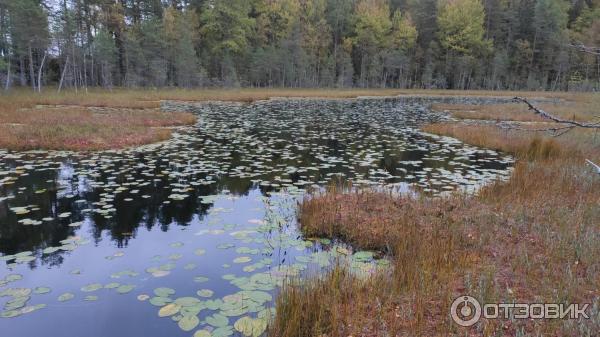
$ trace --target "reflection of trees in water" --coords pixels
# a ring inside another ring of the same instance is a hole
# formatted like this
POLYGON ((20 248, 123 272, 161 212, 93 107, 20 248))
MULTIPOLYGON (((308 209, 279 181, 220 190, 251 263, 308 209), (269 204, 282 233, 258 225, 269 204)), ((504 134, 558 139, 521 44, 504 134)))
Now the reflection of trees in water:
MULTIPOLYGON (((174 226, 188 226, 197 215, 201 220, 213 205, 201 203, 200 196, 219 194, 226 189, 233 195, 246 196, 257 187, 263 195, 276 190, 278 185, 302 181, 306 183, 329 182, 333 179, 388 179, 387 174, 395 176, 391 182, 402 181, 402 176, 427 167, 446 168, 454 157, 428 160, 431 151, 441 149, 454 151, 453 146, 445 147, 412 130, 415 126, 429 118, 424 111, 424 103, 417 100, 413 103, 394 100, 298 102, 293 100, 250 105, 237 108, 218 106, 207 115, 204 111, 208 128, 184 131, 191 140, 187 143, 171 142, 153 152, 135 151, 117 154, 81 155, 65 159, 61 165, 43 157, 1 161, 2 169, 14 168, 25 163, 44 162, 51 170, 27 169, 28 175, 20 177, 14 185, 0 186, 0 195, 14 195, 15 199, 0 203, 0 253, 9 254, 32 250, 38 251, 47 247, 61 247, 61 241, 75 234, 77 228, 69 227, 70 223, 87 219, 86 226, 96 244, 106 235, 120 247, 124 247, 137 235, 140 225, 150 230, 157 226, 164 232, 174 226), (17 216, 7 208, 11 206, 36 205, 40 209, 27 215, 17 216), (16 221, 26 217, 38 220, 47 217, 56 218, 39 226, 23 226, 16 221), (83 212, 102 208, 101 201, 115 209, 108 218, 96 212, 83 212), (176 192, 187 196, 182 200, 170 200, 169 196, 180 187, 186 191, 176 192), (65 219, 56 219, 58 215, 65 212, 73 213, 65 219), (116 193, 118 187, 128 187, 124 192, 116 193), (361 161, 368 158, 370 163, 362 165, 361 161), (403 163, 423 161, 418 165, 403 163), (275 184, 259 184, 258 180, 275 184), (140 190, 137 194, 129 193, 134 189, 140 190), (41 188, 47 191, 36 195, 41 188), (203 185, 209 179, 213 184, 203 185), (67 192, 74 195, 70 198, 66 197, 67 192)), ((64 252, 59 251, 39 259, 42 264, 56 265, 62 262, 64 252)), ((490 161, 474 162, 465 161, 480 168, 505 168, 507 164, 490 161)), ((491 158, 478 152, 470 161, 491 158)))
MULTIPOLYGON (((10 204, 27 205, 34 205, 39 209, 19 217, 9 210, 9 202, 0 203, 0 252, 6 255, 10 255, 25 251, 33 251, 51 246, 61 246, 60 241, 74 234, 75 229, 67 225, 76 217, 72 216, 66 219, 56 219, 50 222, 45 222, 37 226, 28 226, 18 223, 18 219, 29 218, 40 219, 51 216, 56 218, 60 213, 74 208, 74 202, 65 198, 57 199, 55 183, 56 171, 30 171, 28 176, 20 177, 17 183, 6 186, 5 195, 15 195, 14 199, 10 200, 10 204), (35 193, 37 190, 47 189, 42 193, 35 193), (28 188, 22 191, 22 187, 28 188), (49 183, 45 181, 53 180, 49 183)), ((58 259, 47 258, 51 263, 56 264, 58 259)))

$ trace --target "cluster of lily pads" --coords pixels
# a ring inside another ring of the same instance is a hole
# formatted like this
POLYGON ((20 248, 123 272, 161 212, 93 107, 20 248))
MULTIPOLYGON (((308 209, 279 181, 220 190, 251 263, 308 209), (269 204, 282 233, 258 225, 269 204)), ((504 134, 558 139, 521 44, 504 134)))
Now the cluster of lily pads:
MULTIPOLYGON (((10 274, 0 281, 0 297, 7 299, 0 317, 11 318, 43 309, 46 304, 29 304, 32 296, 39 296, 45 303, 83 300, 89 302, 102 300, 101 290, 125 295, 139 291, 141 281, 150 278, 168 281, 177 270, 199 287, 195 296, 176 297, 178 290, 165 287, 156 288, 150 294, 136 293, 137 299, 157 307, 157 315, 196 337, 242 335, 260 337, 273 313, 273 295, 289 278, 300 278, 306 273, 346 262, 356 274, 367 276, 387 268, 389 262, 373 252, 356 252, 342 244, 328 239, 305 239, 295 227, 296 203, 308 187, 321 187, 339 179, 351 180, 356 184, 403 189, 407 187, 434 195, 448 193, 457 189, 474 190, 486 182, 507 177, 513 159, 496 152, 467 146, 453 139, 421 133, 418 126, 432 118, 423 101, 400 103, 394 100, 288 100, 258 102, 251 104, 212 103, 177 104, 177 109, 192 111, 199 115, 198 125, 177 131, 171 140, 137 148, 85 154, 54 151, 11 152, 0 150, 0 227, 0 261, 4 261, 9 270, 59 256, 78 253, 77 248, 102 239, 101 234, 108 232, 122 249, 102 258, 104 263, 127 258, 127 240, 136 239, 145 244, 137 232, 139 226, 167 228, 176 224, 193 231, 188 238, 210 236, 214 246, 199 248, 180 241, 165 244, 168 254, 149 257, 151 266, 111 272, 112 283, 93 282, 48 299, 49 287, 25 288, 11 285, 21 281, 22 275, 10 274), (236 201, 255 189, 261 191, 258 208, 265 216, 240 223, 225 222, 220 218, 230 213, 242 214, 249 210, 236 208, 236 201), (220 281, 236 288, 236 293, 221 293, 202 285, 210 278, 195 271, 205 268, 226 270, 220 281), (202 256, 208 253, 222 252, 233 258, 206 263, 202 256), (201 222, 201 227, 191 226, 196 216, 201 222), (286 252, 285 257, 273 256, 278 251, 286 252), (182 259, 191 257, 194 262, 182 263, 182 259)), ((82 272, 76 268, 69 273, 76 275, 82 272)), ((36 277, 33 269, 28 277, 36 277)))
MULTIPOLYGON (((240 290, 229 294, 217 294, 213 289, 201 288, 192 296, 177 297, 175 289, 164 287, 155 288, 151 294, 141 293, 136 294, 138 300, 147 302, 157 307, 157 315, 164 319, 169 319, 184 332, 194 332, 194 336, 228 336, 239 333, 245 336, 259 336, 263 334, 273 313, 273 295, 276 288, 282 286, 288 280, 299 277, 311 266, 327 268, 343 260, 359 275, 370 275, 387 267, 387 260, 376 258, 373 252, 355 252, 328 239, 304 239, 298 236, 293 223, 295 216, 295 204, 302 192, 295 190, 291 192, 272 193, 271 197, 260 197, 255 201, 263 204, 264 217, 260 219, 248 219, 246 224, 229 224, 218 221, 219 216, 236 209, 225 207, 215 208, 211 214, 216 219, 206 219, 207 227, 196 231, 193 236, 205 236, 226 237, 234 241, 215 240, 215 249, 235 251, 236 256, 229 262, 234 265, 242 265, 240 273, 227 273, 222 275, 222 281, 230 284, 240 290), (271 256, 274 249, 291 250, 298 253, 285 263, 274 260, 271 256)), ((136 290, 138 282, 148 275, 155 278, 168 277, 171 271, 181 267, 177 262, 185 256, 192 256, 200 262, 210 248, 186 247, 186 242, 176 241, 164 244, 173 252, 163 256, 156 255, 149 259, 157 265, 146 268, 144 272, 128 269, 111 273, 109 277, 116 280, 126 279, 125 283, 113 282, 104 284, 99 282, 85 284, 78 290, 56 295, 55 301, 59 303, 81 300, 89 303, 102 300, 101 292, 111 290, 124 295, 136 290)), ((44 308, 46 304, 26 305, 32 294, 46 294, 51 292, 50 287, 31 288, 6 288, 0 296, 15 296, 6 303, 0 317, 12 318, 44 308)), ((124 250, 103 257, 107 264, 116 259, 128 258, 124 250)), ((0 282, 0 287, 22 280, 22 275, 12 274, 0 282)), ((238 198, 225 194, 210 197, 214 203, 226 200, 234 203, 238 198)), ((207 276, 190 276, 190 282, 201 284, 208 281, 207 276)), ((186 263, 182 269, 191 273, 197 268, 197 263, 186 263)), ((82 270, 74 269, 71 274, 78 275, 82 270)), ((225 263, 222 268, 227 269, 231 266, 225 263)))
MULTIPOLYGON (((176 323, 182 331, 192 331, 200 325, 205 327, 196 331, 193 337, 204 337, 208 336, 217 337, 231 336, 236 330, 246 336, 258 337, 265 332, 269 319, 274 312, 264 305, 272 301, 272 295, 263 291, 242 291, 216 299, 206 299, 202 300, 196 297, 185 297, 173 298, 176 292, 174 289, 162 287, 154 289, 154 296, 148 301, 153 305, 159 307, 158 316, 164 318, 169 318, 176 323), (202 321, 197 317, 201 311, 210 311, 202 321), (240 317, 235 320, 231 317, 240 317), (231 321, 235 322, 232 327, 231 321)), ((214 293, 206 288, 196 292, 200 298, 212 298, 214 293)), ((148 299, 149 295, 141 295, 137 298, 143 301, 148 299)))

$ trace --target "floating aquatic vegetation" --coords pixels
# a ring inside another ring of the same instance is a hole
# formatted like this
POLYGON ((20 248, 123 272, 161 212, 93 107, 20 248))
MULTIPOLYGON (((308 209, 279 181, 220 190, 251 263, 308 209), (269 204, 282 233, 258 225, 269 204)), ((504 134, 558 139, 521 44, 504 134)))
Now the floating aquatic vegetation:
POLYGON ((229 321, 228 317, 218 313, 216 313, 212 315, 205 318, 206 323, 216 328, 222 327, 226 327, 229 325, 229 321))
MULTIPOLYGON (((393 100, 367 100, 313 101, 290 100, 261 102, 244 105, 197 103, 179 106, 200 115, 198 125, 176 131, 170 141, 132 149, 85 154, 55 152, 23 153, 0 152, 0 202, 10 210, 8 217, 0 218, 10 229, 31 234, 31 242, 18 242, 21 252, 0 256, 13 269, 29 262, 28 281, 80 253, 79 248, 93 241, 86 249, 91 264, 103 264, 77 279, 78 283, 58 298, 60 302, 72 300, 76 296, 86 301, 98 300, 94 292, 109 288, 120 294, 132 293, 136 284, 148 294, 136 294, 139 301, 146 301, 166 320, 173 321, 184 331, 196 331, 194 337, 243 335, 259 337, 265 330, 276 288, 290 278, 302 277, 304 270, 326 268, 336 261, 346 261, 354 273, 367 276, 389 267, 389 262, 373 252, 355 252, 328 239, 300 237, 296 227, 295 201, 309 188, 320 188, 336 180, 352 180, 355 186, 373 186, 401 193, 420 193, 439 195, 462 189, 474 191, 482 184, 509 176, 512 159, 499 153, 468 146, 449 138, 423 134, 417 127, 429 118, 423 102, 400 102, 393 100), (103 286, 93 280, 97 270, 106 270, 107 275, 124 283, 111 282, 103 286), (142 285, 160 281, 173 288, 157 288, 151 293, 142 285), (147 239, 169 231, 169 241, 147 239), (212 277, 194 276, 196 269, 212 277), (197 283, 212 282, 198 290, 197 283), (150 267, 138 261, 153 261, 150 267), (180 289, 180 280, 189 287, 180 289)), ((31 297, 49 292, 51 288, 39 287, 34 289, 12 288, 0 291, 11 297, 1 317, 15 317, 37 308, 27 304, 31 297)), ((0 288, 19 281, 18 274, 10 274, 0 281, 0 288)), ((71 275, 81 275, 81 269, 73 269, 71 275)), ((67 286, 75 278, 66 275, 67 286)), ((57 290, 63 285, 49 284, 57 290)))
POLYGON ((208 298, 212 297, 214 293, 212 290, 208 289, 202 289, 197 292, 197 294, 198 296, 208 298))
POLYGON ((248 337, 258 337, 262 335, 266 330, 268 322, 265 318, 258 318, 254 319, 248 316, 244 316, 236 321, 234 324, 235 329, 239 332, 248 337))
POLYGON ((58 297, 58 301, 63 302, 69 301, 73 299, 75 296, 74 294, 70 293, 64 293, 58 297))
POLYGON ((174 315, 180 311, 182 307, 181 305, 174 303, 170 303, 161 308, 158 313, 159 317, 166 317, 174 315))
POLYGON ((252 261, 252 258, 251 258, 247 256, 240 256, 242 257, 238 257, 233 260, 234 263, 241 264, 246 263, 252 261))
POLYGON ((182 330, 187 332, 192 330, 196 328, 199 324, 200 322, 197 316, 186 315, 178 321, 178 325, 182 330))
POLYGON ((81 289, 82 292, 93 292, 103 288, 103 285, 99 283, 93 283, 95 284, 90 284, 83 287, 81 289))
POLYGON ((126 294, 132 291, 137 286, 133 285, 121 285, 115 289, 120 294, 126 294))
POLYGON ((36 294, 46 294, 51 292, 51 288, 47 287, 37 287, 32 291, 36 294))
POLYGON ((161 307, 172 302, 173 300, 167 297, 162 297, 158 296, 156 297, 152 297, 149 302, 153 305, 156 306, 161 307))

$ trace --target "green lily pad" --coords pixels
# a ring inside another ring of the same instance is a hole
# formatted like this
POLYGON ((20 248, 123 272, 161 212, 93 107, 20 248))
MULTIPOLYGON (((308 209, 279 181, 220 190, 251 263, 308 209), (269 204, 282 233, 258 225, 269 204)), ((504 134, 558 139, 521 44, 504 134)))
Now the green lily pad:
POLYGON ((119 287, 120 285, 121 284, 116 282, 112 282, 107 284, 103 287, 106 289, 114 289, 119 287))
POLYGON ((12 318, 21 315, 21 311, 19 310, 5 310, 0 313, 0 317, 5 318, 12 318))
POLYGON ((120 294, 125 294, 131 292, 135 287, 135 285, 121 285, 115 290, 120 294))
POLYGON ((47 287, 37 287, 32 291, 36 294, 46 294, 51 292, 51 289, 47 287))
POLYGON ((228 327, 223 327, 215 329, 212 333, 212 337, 226 337, 230 336, 234 334, 234 332, 231 326, 226 326, 228 327))
POLYGON ((197 290, 197 295, 201 297, 209 298, 213 296, 214 292, 212 290, 208 289, 202 289, 198 291, 197 290))
POLYGON ((187 332, 192 330, 198 326, 200 322, 197 316, 185 316, 179 320, 178 325, 182 330, 187 332))
POLYGON ((189 263, 187 264, 182 268, 185 270, 192 270, 198 267, 197 266, 195 263, 189 263))
POLYGON ((71 300, 75 297, 75 295, 71 293, 64 293, 58 297, 58 301, 63 302, 71 300))
POLYGON ((42 252, 44 254, 51 254, 55 252, 60 250, 60 248, 58 247, 47 247, 49 248, 45 248, 42 252))
POLYGON ((150 299, 150 302, 152 305, 161 307, 167 304, 172 302, 172 299, 165 297, 154 297, 150 299))
POLYGON ((23 279, 23 276, 20 274, 9 274, 3 279, 7 282, 14 282, 23 279))
POLYGON ((170 246, 170 247, 175 248, 179 248, 185 245, 183 244, 185 243, 179 242, 173 242, 175 243, 171 243, 170 246))
POLYGON ((20 297, 25 297, 30 295, 32 291, 30 288, 10 288, 6 289, 2 290, 4 291, 0 291, 0 297, 11 296, 15 298, 20 297))
POLYGON ((181 307, 181 305, 173 303, 170 303, 161 308, 158 313, 159 317, 166 317, 174 315, 180 311, 181 307))
POLYGON ((233 262, 238 264, 250 262, 253 259, 247 256, 243 256, 234 259, 233 262))
POLYGON ((216 313, 211 316, 206 317, 205 322, 206 320, 206 323, 216 328, 223 327, 225 327, 229 325, 229 321, 228 317, 218 313, 216 313))
POLYGON ((235 322, 234 327, 237 331, 241 332, 244 336, 249 337, 258 337, 262 335, 266 331, 267 325, 267 321, 261 318, 253 319, 248 316, 244 316, 235 322))
POLYGON ((202 329, 204 330, 200 330, 196 331, 193 337, 212 337, 212 335, 210 331, 206 330, 202 329))
POLYGON ((175 294, 175 290, 170 288, 162 287, 154 289, 154 294, 159 297, 168 297, 171 295, 175 294))
POLYGON ((81 288, 81 291, 86 292, 93 292, 103 288, 103 285, 99 283, 93 283, 95 284, 90 284, 85 286, 81 288))
POLYGON ((175 303, 182 306, 194 306, 200 303, 200 300, 194 297, 181 297, 183 298, 178 298, 173 302, 175 303))
POLYGON ((373 252, 365 251, 361 251, 354 253, 353 256, 352 256, 355 261, 362 262, 368 262, 372 260, 374 256, 374 254, 373 252))
POLYGON ((93 295, 89 295, 85 297, 84 296, 84 301, 96 301, 98 300, 98 296, 93 295))

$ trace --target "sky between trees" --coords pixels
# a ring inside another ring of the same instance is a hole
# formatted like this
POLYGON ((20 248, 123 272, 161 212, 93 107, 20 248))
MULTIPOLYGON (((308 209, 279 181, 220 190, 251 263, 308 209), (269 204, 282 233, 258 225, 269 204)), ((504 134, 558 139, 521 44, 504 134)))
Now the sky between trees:
POLYGON ((280 87, 378 87, 410 88, 600 90, 600 0, 0 0, 0 79, 5 90, 18 85, 38 90, 47 84, 67 88, 124 86, 129 87, 265 86, 280 87))

